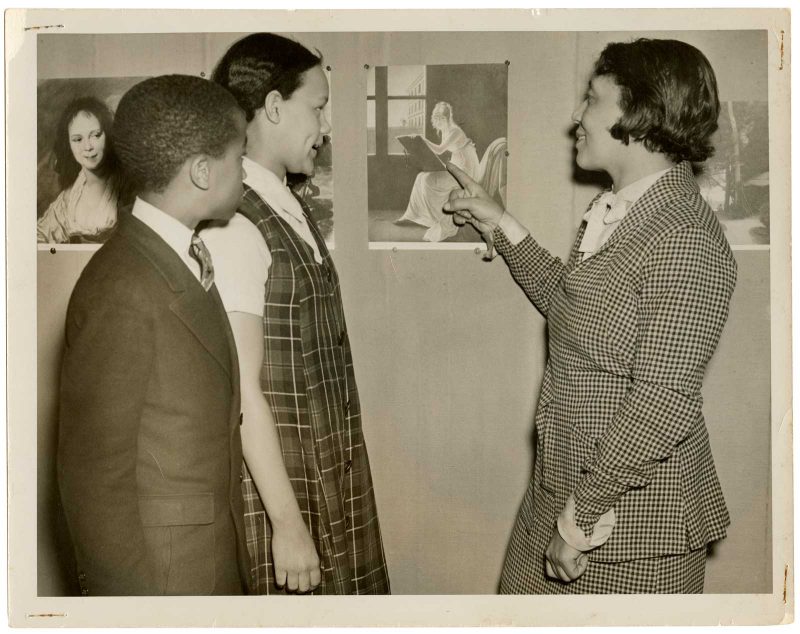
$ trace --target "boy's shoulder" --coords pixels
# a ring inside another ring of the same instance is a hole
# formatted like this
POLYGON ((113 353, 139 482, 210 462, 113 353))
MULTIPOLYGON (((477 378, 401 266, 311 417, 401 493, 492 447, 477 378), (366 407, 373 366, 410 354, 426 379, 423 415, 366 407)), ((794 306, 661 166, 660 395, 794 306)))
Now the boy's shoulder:
POLYGON ((73 299, 81 298, 90 302, 105 302, 146 304, 154 300, 153 291, 155 285, 165 283, 159 281, 160 276, 156 267, 128 235, 116 230, 109 239, 90 259, 80 276, 73 292, 73 299))

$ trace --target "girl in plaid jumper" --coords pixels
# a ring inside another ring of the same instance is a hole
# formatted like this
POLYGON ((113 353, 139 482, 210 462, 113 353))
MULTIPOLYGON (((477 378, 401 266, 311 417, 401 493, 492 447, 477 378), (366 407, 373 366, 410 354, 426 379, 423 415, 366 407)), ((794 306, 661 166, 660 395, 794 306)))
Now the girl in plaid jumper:
POLYGON ((724 537, 729 518, 719 484, 702 415, 700 390, 705 367, 717 345, 736 280, 736 263, 719 224, 694 183, 691 162, 704 160, 714 151, 708 140, 716 128, 719 106, 714 71, 700 51, 680 41, 640 39, 634 42, 608 44, 596 64, 585 99, 575 112, 577 163, 583 169, 607 172, 614 189, 597 197, 587 212, 566 265, 542 248, 510 214, 501 208, 461 170, 449 168, 463 188, 452 193, 445 209, 456 213, 456 223, 471 222, 504 257, 516 281, 548 321, 548 359, 536 415, 537 448, 534 476, 522 504, 508 549, 499 589, 506 593, 702 593, 707 543, 724 537))
POLYGON ((217 283, 230 320, 239 353, 242 387, 245 520, 254 583, 259 593, 376 594, 390 591, 366 447, 362 433, 359 401, 337 274, 322 237, 306 206, 286 187, 286 174, 314 175, 314 160, 330 128, 325 113, 329 87, 319 57, 294 41, 261 32, 238 41, 224 54, 212 77, 235 95, 248 120, 245 194, 236 216, 226 226, 210 228, 202 234, 215 262, 217 283))

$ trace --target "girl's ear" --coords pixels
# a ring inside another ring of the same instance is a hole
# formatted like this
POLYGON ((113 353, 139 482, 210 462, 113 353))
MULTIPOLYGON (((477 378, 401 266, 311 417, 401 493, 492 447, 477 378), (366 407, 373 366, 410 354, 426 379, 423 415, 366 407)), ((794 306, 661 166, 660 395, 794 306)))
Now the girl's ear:
POLYGON ((270 122, 276 124, 280 122, 282 105, 284 100, 282 96, 278 90, 274 90, 269 92, 265 98, 264 105, 265 115, 270 122))
POLYGON ((192 183, 201 190, 208 190, 210 179, 210 169, 208 157, 203 154, 190 158, 189 173, 192 183))

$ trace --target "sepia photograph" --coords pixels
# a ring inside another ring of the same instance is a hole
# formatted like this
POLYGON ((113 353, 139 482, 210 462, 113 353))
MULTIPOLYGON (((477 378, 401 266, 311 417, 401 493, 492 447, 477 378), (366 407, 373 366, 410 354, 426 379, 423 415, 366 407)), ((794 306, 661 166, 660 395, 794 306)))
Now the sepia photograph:
POLYGON ((793 619, 789 322, 789 145, 773 132, 788 127, 788 11, 703 9, 673 11, 432 11, 329 11, 143 11, 129 25, 116 11, 17 11, 7 30, 7 139, 19 160, 8 164, 8 464, 10 623, 18 627, 155 626, 471 626, 775 624, 793 619))

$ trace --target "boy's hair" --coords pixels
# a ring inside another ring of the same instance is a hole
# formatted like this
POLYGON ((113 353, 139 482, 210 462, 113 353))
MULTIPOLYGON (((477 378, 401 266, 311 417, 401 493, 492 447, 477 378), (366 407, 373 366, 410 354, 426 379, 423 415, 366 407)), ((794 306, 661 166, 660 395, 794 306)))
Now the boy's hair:
POLYGON ((112 134, 123 172, 136 193, 163 191, 173 179, 188 158, 201 154, 217 158, 221 156, 240 132, 236 115, 240 110, 233 96, 219 86, 205 79, 186 75, 165 75, 141 81, 125 93, 118 106, 112 134))
POLYGON ((231 92, 245 113, 246 120, 250 122, 258 109, 263 107, 267 94, 274 90, 278 91, 284 99, 289 99, 296 89, 301 86, 304 72, 322 63, 322 55, 313 53, 297 42, 271 33, 254 33, 234 43, 221 59, 212 74, 211 79, 231 92))
POLYGON ((631 140, 641 142, 649 151, 663 153, 676 163, 685 160, 700 162, 710 157, 714 150, 709 140, 716 128, 720 108, 714 71, 705 56, 693 46, 674 40, 654 40, 643 38, 629 43, 610 43, 602 52, 595 66, 594 76, 611 75, 620 89, 620 107, 624 114, 610 130, 612 136, 627 145, 631 140))
POLYGON ((83 112, 91 114, 96 117, 105 136, 105 146, 102 160, 96 171, 101 177, 106 178, 113 176, 117 168, 117 161, 112 140, 110 136, 113 122, 113 114, 106 104, 98 98, 90 96, 84 96, 72 100, 61 113, 56 128, 53 147, 53 166, 58 176, 59 185, 62 190, 71 186, 76 179, 81 169, 72 152, 69 135, 69 126, 79 113, 83 112))

